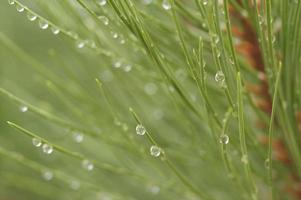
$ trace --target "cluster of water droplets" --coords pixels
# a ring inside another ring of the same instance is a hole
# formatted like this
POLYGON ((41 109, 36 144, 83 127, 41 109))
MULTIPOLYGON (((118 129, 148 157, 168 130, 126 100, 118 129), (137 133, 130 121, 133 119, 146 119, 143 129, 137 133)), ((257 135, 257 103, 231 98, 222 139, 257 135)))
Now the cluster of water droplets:
POLYGON ((42 149, 43 153, 47 154, 51 154, 53 152, 53 148, 52 145, 51 145, 47 143, 45 143, 43 144, 42 140, 39 138, 32 138, 32 144, 36 147, 42 147, 42 149))

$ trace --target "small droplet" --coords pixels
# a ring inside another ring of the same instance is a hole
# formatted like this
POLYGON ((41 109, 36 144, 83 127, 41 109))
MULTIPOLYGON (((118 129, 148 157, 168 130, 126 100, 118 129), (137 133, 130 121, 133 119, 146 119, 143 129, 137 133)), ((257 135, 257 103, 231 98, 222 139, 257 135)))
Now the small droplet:
POLYGON ((265 168, 268 169, 270 168, 270 162, 269 158, 267 158, 264 163, 265 168))
POLYGON ((105 16, 99 16, 98 19, 102 21, 103 24, 107 26, 109 23, 109 19, 105 16))
POLYGON ((37 138, 32 138, 32 143, 35 147, 39 147, 43 144, 42 143, 41 139, 37 138))
POLYGON ((15 3, 15 1, 13 0, 8 0, 8 4, 10 5, 14 5, 15 3))
POLYGON ((121 61, 117 61, 113 63, 113 67, 116 68, 120 68, 122 66, 122 62, 121 61))
POLYGON ((218 71, 215 76, 215 80, 219 85, 220 87, 225 88, 226 86, 225 81, 225 77, 222 71, 218 71))
POLYGON ((33 21, 35 21, 37 18, 37 16, 31 12, 29 11, 28 10, 27 15, 28 20, 33 21))
POLYGON ((155 157, 159 157, 161 153, 161 148, 158 147, 154 145, 152 146, 151 146, 150 150, 150 154, 155 157))
POLYGON ((132 65, 128 64, 129 65, 125 65, 123 68, 124 71, 126 72, 130 72, 132 68, 132 65))
POLYGON ((144 135, 146 132, 146 130, 144 126, 140 124, 139 123, 136 127, 136 133, 139 135, 144 135))
POLYGON ((83 141, 84 137, 84 135, 82 133, 78 132, 73 132, 73 138, 75 142, 80 143, 83 141))
POLYGON ((106 5, 107 1, 108 0, 99 0, 97 1, 98 5, 102 6, 106 5))
POLYGON ((228 135, 224 134, 222 134, 219 139, 219 142, 222 144, 228 144, 229 143, 229 139, 228 135))
POLYGON ((39 22, 39 27, 44 30, 48 28, 49 26, 48 22, 42 19, 40 19, 39 22))
POLYGON ((113 31, 111 31, 111 34, 114 39, 118 38, 118 33, 117 33, 113 31))
POLYGON ((48 181, 52 180, 53 176, 53 173, 52 172, 47 170, 48 171, 45 171, 42 173, 42 177, 47 181, 48 181))
POLYGON ((90 171, 92 171, 94 167, 93 163, 91 161, 87 160, 83 160, 82 163, 82 167, 87 170, 90 171))
POLYGON ((147 5, 151 4, 153 0, 143 0, 142 2, 146 5, 147 5))
POLYGON ((163 0, 162 3, 162 5, 163 9, 168 10, 172 9, 171 8, 171 5, 169 1, 170 0, 163 0))
POLYGON ((159 193, 160 191, 160 187, 156 185, 152 185, 152 187, 151 185, 149 189, 152 194, 154 194, 154 195, 159 193))
POLYGON ((144 86, 144 90, 146 94, 151 95, 157 94, 156 93, 158 89, 157 85, 154 83, 148 83, 144 86))
POLYGON ((74 190, 78 190, 80 187, 80 182, 76 180, 74 180, 70 182, 70 188, 74 190))
POLYGON ((51 30, 54 35, 56 35, 60 33, 60 29, 58 27, 54 26, 53 27, 52 25, 51 30))
POLYGON ((248 164, 248 156, 247 155, 243 155, 241 158, 241 162, 244 164, 248 164))
POLYGON ((51 145, 47 144, 43 144, 42 148, 44 153, 47 154, 51 154, 53 151, 53 147, 51 145))
POLYGON ((16 10, 19 12, 22 12, 26 9, 21 5, 17 4, 16 6, 16 10))
POLYGON ((20 111, 23 112, 23 113, 28 111, 28 107, 24 105, 20 106, 20 111))
POLYGON ((81 49, 82 48, 85 46, 85 42, 81 40, 77 40, 76 43, 76 47, 81 49))
POLYGON ((208 3, 208 0, 203 0, 203 4, 205 7, 208 3))

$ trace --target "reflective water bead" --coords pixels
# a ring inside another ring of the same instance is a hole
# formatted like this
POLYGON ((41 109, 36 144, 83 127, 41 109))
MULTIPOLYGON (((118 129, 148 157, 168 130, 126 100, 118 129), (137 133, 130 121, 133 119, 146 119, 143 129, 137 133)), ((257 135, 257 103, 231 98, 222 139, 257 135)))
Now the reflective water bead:
POLYGON ((151 95, 157 94, 156 93, 158 89, 157 85, 154 83, 148 83, 144 86, 144 90, 146 94, 151 95))
POLYGON ((76 47, 81 49, 82 48, 85 46, 85 42, 81 40, 77 40, 79 41, 76 41, 76 47))
POLYGON ((111 34, 114 39, 118 38, 118 33, 117 33, 113 31, 112 30, 111 34))
POLYGON ((269 169, 270 167, 270 159, 268 158, 264 161, 264 165, 266 169, 269 169))
POLYGON ((17 4, 16 6, 16 10, 19 12, 22 12, 26 9, 21 5, 17 4))
POLYGON ((20 106, 20 111, 23 112, 23 113, 28 111, 28 107, 24 105, 20 106))
POLYGON ((125 72, 130 72, 132 68, 132 65, 128 65, 130 64, 126 65, 125 65, 123 69, 125 72))
POLYGON ((80 182, 76 180, 74 180, 70 182, 70 188, 74 190, 78 190, 80 187, 80 182))
POLYGON ((104 25, 108 25, 109 23, 109 19, 105 16, 99 16, 98 19, 102 21, 104 25))
POLYGON ((43 144, 42 143, 41 139, 37 138, 32 138, 32 143, 35 147, 39 147, 43 144))
POLYGON ((136 133, 139 135, 144 135, 146 132, 146 130, 144 126, 140 124, 139 123, 136 127, 136 133))
POLYGON ((40 28, 45 30, 45 28, 46 30, 49 26, 48 22, 42 19, 40 19, 39 22, 39 26, 40 28))
POLYGON ((87 170, 90 171, 92 171, 94 167, 93 163, 91 161, 87 160, 83 160, 82 163, 82 167, 87 170))
POLYGON ((171 5, 169 1, 170 0, 163 0, 162 3, 162 5, 163 9, 168 10, 172 9, 171 8, 171 5))
POLYGON ((243 164, 247 164, 248 162, 248 156, 246 154, 241 157, 241 161, 243 164))
POLYGON ((207 5, 208 4, 208 0, 203 0, 203 5, 207 5))
POLYGON ((51 154, 53 151, 53 147, 51 145, 47 144, 43 144, 42 148, 44 153, 47 154, 51 154))
POLYGON ((8 0, 8 4, 10 5, 14 5, 15 3, 15 1, 13 0, 8 0))
POLYGON ((84 135, 82 133, 78 132, 73 132, 73 138, 75 142, 80 143, 83 141, 84 137, 84 135))
POLYGON ((143 0, 143 2, 146 6, 147 5, 151 4, 153 0, 143 0))
POLYGON ((229 136, 225 134, 222 134, 219 138, 219 142, 222 144, 228 144, 229 142, 229 136))
POLYGON ((27 15, 28 20, 33 21, 35 21, 37 18, 37 16, 31 12, 29 11, 28 10, 27 15))
POLYGON ((102 6, 106 5, 107 1, 108 0, 99 0, 97 1, 98 5, 102 6))
POLYGON ((54 26, 53 27, 52 25, 51 30, 54 35, 56 35, 60 33, 60 29, 58 27, 54 26))
POLYGON ((159 157, 161 153, 161 148, 157 146, 153 145, 154 146, 151 146, 150 150, 150 154, 155 157, 159 157))
POLYGON ((215 81, 219 83, 223 82, 225 79, 225 77, 222 71, 218 71, 215 76, 215 81))
POLYGON ((48 171, 45 171, 42 173, 42 177, 47 181, 48 181, 52 180, 53 176, 53 173, 52 172, 47 170, 48 171))

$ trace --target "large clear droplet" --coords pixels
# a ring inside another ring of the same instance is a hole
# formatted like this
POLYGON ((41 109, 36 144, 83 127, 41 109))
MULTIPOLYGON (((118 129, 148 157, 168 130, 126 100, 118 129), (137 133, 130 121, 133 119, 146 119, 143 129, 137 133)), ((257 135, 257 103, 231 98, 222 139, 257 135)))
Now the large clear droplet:
POLYGON ((90 171, 92 171, 94 167, 93 163, 91 161, 87 160, 83 160, 82 163, 82 167, 87 170, 90 171))
POLYGON ((39 27, 44 30, 48 28, 49 26, 48 22, 42 19, 40 19, 39 22, 39 27))
POLYGON ((15 1, 13 0, 8 0, 8 4, 10 5, 14 5, 15 3, 15 1))
POLYGON ((20 111, 23 112, 23 113, 28 111, 28 107, 24 105, 20 106, 20 111))
POLYGON ((26 9, 21 5, 17 4, 16 6, 16 10, 19 12, 22 12, 26 9))
POLYGON ((172 9, 171 8, 171 5, 169 1, 170 0, 163 0, 162 3, 162 5, 163 9, 168 10, 172 9))
POLYGON ((139 123, 136 127, 136 133, 139 135, 144 135, 146 132, 146 130, 144 126, 140 124, 139 123))
POLYGON ((42 143, 41 139, 37 138, 32 138, 32 143, 35 147, 39 147, 43 144, 42 143))
POLYGON ((53 151, 53 147, 51 145, 47 144, 43 144, 42 149, 45 154, 51 154, 53 151))
POLYGON ((42 173, 42 177, 47 181, 48 181, 52 180, 53 176, 53 173, 52 172, 47 170, 48 171, 45 171, 42 173))
POLYGON ((222 134, 219 139, 219 142, 222 144, 228 144, 229 143, 229 139, 228 135, 224 134, 222 134))
POLYGON ((54 35, 56 35, 60 33, 60 29, 58 27, 54 26, 53 27, 52 25, 51 30, 54 35))
POLYGON ((83 141, 84 137, 84 135, 82 133, 78 132, 73 132, 73 138, 75 142, 80 143, 83 141))
POLYGON ((106 5, 107 1, 108 0, 97 0, 98 5, 102 6, 106 5))
POLYGON ((109 19, 105 16, 99 16, 98 19, 102 21, 103 24, 107 26, 109 23, 109 19))
POLYGON ((152 146, 151 146, 150 150, 150 154, 155 157, 159 157, 161 153, 161 148, 154 145, 152 146))
POLYGON ((37 16, 31 12, 29 11, 28 10, 27 15, 28 20, 33 21, 35 21, 37 18, 37 16))

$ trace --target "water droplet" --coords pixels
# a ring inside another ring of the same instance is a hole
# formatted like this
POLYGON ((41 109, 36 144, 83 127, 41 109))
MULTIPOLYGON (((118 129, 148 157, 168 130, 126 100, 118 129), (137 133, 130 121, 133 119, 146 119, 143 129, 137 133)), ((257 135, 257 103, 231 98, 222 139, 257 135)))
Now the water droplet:
POLYGON ((136 127, 136 133, 139 135, 144 135, 146 132, 146 130, 144 126, 140 124, 139 123, 136 127))
POLYGON ((80 182, 76 180, 74 180, 70 182, 70 188, 74 190, 78 190, 80 187, 80 182))
POLYGON ((26 9, 21 5, 17 4, 16 6, 16 10, 19 12, 22 12, 26 9))
POLYGON ((267 158, 264 163, 265 168, 268 169, 270 168, 270 162, 269 158, 267 158))
POLYGON ((77 40, 76 43, 76 47, 81 49, 82 48, 85 46, 85 42, 81 40, 77 40))
POLYGON ((122 62, 121 61, 117 61, 113 63, 113 67, 116 68, 120 68, 122 66, 122 62))
POLYGON ((151 146, 150 150, 150 154, 155 157, 159 157, 161 153, 161 148, 158 147, 154 145, 152 146, 151 146))
POLYGON ((132 65, 128 64, 129 65, 125 65, 123 68, 124 71, 126 72, 130 72, 132 68, 132 65))
POLYGON ((152 185, 151 187, 150 185, 149 191, 153 194, 155 195, 159 193, 160 191, 160 187, 156 185, 152 185))
POLYGON ((39 147, 43 144, 42 143, 41 139, 37 138, 32 138, 32 143, 35 147, 39 147))
POLYGON ((171 5, 169 1, 170 0, 163 0, 162 3, 162 5, 163 9, 168 10, 172 9, 171 8, 171 5))
POLYGON ((219 139, 219 142, 222 144, 228 144, 229 143, 229 139, 228 135, 224 134, 222 134, 219 139))
POLYGON ((113 31, 111 31, 111 34, 114 39, 118 38, 118 33, 117 33, 113 31))
POLYGON ((224 82, 225 78, 225 77, 222 71, 218 71, 215 76, 215 81, 219 83, 222 82, 224 82))
POLYGON ((144 90, 146 94, 151 95, 157 94, 156 93, 158 89, 157 85, 154 83, 148 83, 144 86, 144 90))
POLYGON ((73 138, 75 142, 80 143, 83 141, 84 137, 84 135, 82 133, 78 132, 73 132, 73 138))
POLYGON ((14 5, 15 3, 15 1, 13 0, 8 0, 8 4, 10 5, 14 5))
POLYGON ((94 167, 93 163, 91 161, 87 160, 83 160, 82 163, 82 167, 87 170, 90 171, 92 171, 94 167))
POLYGON ((147 5, 151 4, 153 0, 143 0, 142 2, 146 5, 147 5))
POLYGON ((102 6, 106 5, 107 1, 108 0, 99 0, 97 1, 98 5, 102 6))
POLYGON ((31 12, 29 11, 28 10, 27 15, 28 20, 33 21, 35 21, 37 18, 37 16, 31 12))
POLYGON ((244 164, 248 164, 248 156, 246 154, 241 157, 241 162, 244 164))
POLYGON ((28 111, 28 107, 24 105, 20 106, 20 111, 23 112, 23 113, 28 111))
POLYGON ((204 6, 208 5, 208 0, 203 0, 203 4, 204 6))
POLYGON ((47 144, 43 144, 42 149, 45 154, 51 154, 53 151, 53 147, 51 145, 47 144))
POLYGON ((51 30, 54 35, 56 35, 60 33, 60 29, 58 27, 54 26, 53 27, 52 25, 51 30))
POLYGON ((109 19, 105 16, 99 16, 98 19, 102 21, 103 24, 107 26, 109 23, 109 19))
POLYGON ((48 28, 49 26, 48 22, 42 19, 40 19, 39 22, 39 27, 44 30, 48 28))
POLYGON ((53 173, 52 172, 47 170, 48 171, 45 171, 42 173, 42 177, 47 181, 48 181, 52 180, 53 176, 53 173))

